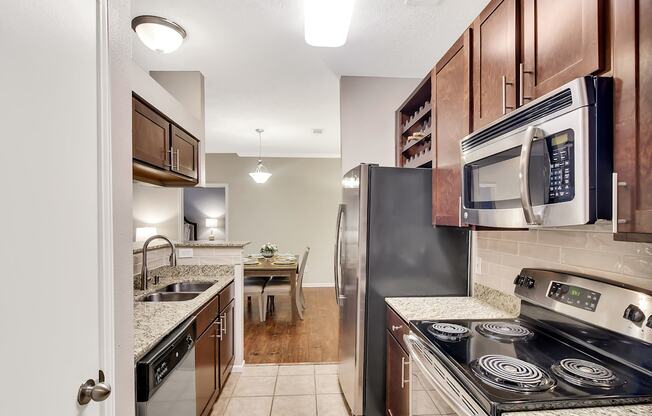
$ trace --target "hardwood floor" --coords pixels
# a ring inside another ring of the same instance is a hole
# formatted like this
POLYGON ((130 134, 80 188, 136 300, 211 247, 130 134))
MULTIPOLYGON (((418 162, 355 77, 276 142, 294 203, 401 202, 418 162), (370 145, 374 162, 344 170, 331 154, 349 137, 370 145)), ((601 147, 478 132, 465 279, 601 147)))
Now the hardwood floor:
POLYGON ((244 336, 244 359, 247 364, 280 363, 320 363, 336 362, 338 358, 338 311, 333 288, 304 288, 307 309, 304 313, 304 320, 291 321, 291 312, 288 297, 280 297, 276 299, 276 308, 272 314, 268 314, 266 322, 260 323, 258 317, 258 307, 256 302, 249 303, 245 301, 244 336))

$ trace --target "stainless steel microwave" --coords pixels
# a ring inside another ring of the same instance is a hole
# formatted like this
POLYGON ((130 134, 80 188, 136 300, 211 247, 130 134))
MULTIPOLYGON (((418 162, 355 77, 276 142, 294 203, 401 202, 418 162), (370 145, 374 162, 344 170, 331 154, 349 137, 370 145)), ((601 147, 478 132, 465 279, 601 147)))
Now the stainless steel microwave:
POLYGON ((611 219, 612 134, 612 79, 605 77, 583 77, 574 80, 504 116, 461 140, 462 186, 462 222, 471 225, 506 228, 534 228, 578 225, 592 223, 599 219, 611 219))

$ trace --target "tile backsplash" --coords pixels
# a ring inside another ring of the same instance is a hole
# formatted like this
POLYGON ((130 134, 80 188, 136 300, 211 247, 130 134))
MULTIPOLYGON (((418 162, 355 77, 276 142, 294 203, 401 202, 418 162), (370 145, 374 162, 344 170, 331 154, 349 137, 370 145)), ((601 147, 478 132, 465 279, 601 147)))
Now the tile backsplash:
POLYGON ((601 221, 593 225, 540 230, 520 231, 473 231, 473 253, 472 270, 474 282, 480 283, 507 293, 513 293, 513 280, 521 268, 528 267, 553 269, 584 273, 638 286, 652 290, 652 244, 614 241, 611 231, 611 222, 601 221))

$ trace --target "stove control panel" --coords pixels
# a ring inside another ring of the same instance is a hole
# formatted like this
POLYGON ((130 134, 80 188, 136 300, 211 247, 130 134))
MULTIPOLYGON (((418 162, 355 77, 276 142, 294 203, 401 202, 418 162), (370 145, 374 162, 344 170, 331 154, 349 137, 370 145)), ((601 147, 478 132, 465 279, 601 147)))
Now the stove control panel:
POLYGON ((598 304, 601 294, 598 292, 577 286, 575 286, 564 283, 553 281, 550 286, 547 296, 557 301, 579 308, 594 312, 598 304))

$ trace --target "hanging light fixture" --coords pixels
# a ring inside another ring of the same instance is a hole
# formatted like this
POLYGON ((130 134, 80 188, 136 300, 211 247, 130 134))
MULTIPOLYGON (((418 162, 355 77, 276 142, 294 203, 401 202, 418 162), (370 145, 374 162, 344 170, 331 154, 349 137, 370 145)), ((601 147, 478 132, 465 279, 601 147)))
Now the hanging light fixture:
POLYGON ((262 129, 255 129, 259 136, 259 156, 255 171, 248 173, 253 179, 256 183, 264 183, 273 175, 268 172, 262 162, 262 133, 265 131, 262 129))
POLYGON ((169 53, 174 51, 180 47, 186 37, 186 31, 178 24, 172 21, 162 17, 149 15, 136 16, 132 21, 132 28, 136 33, 141 41, 149 48, 155 51, 163 53, 169 53))

